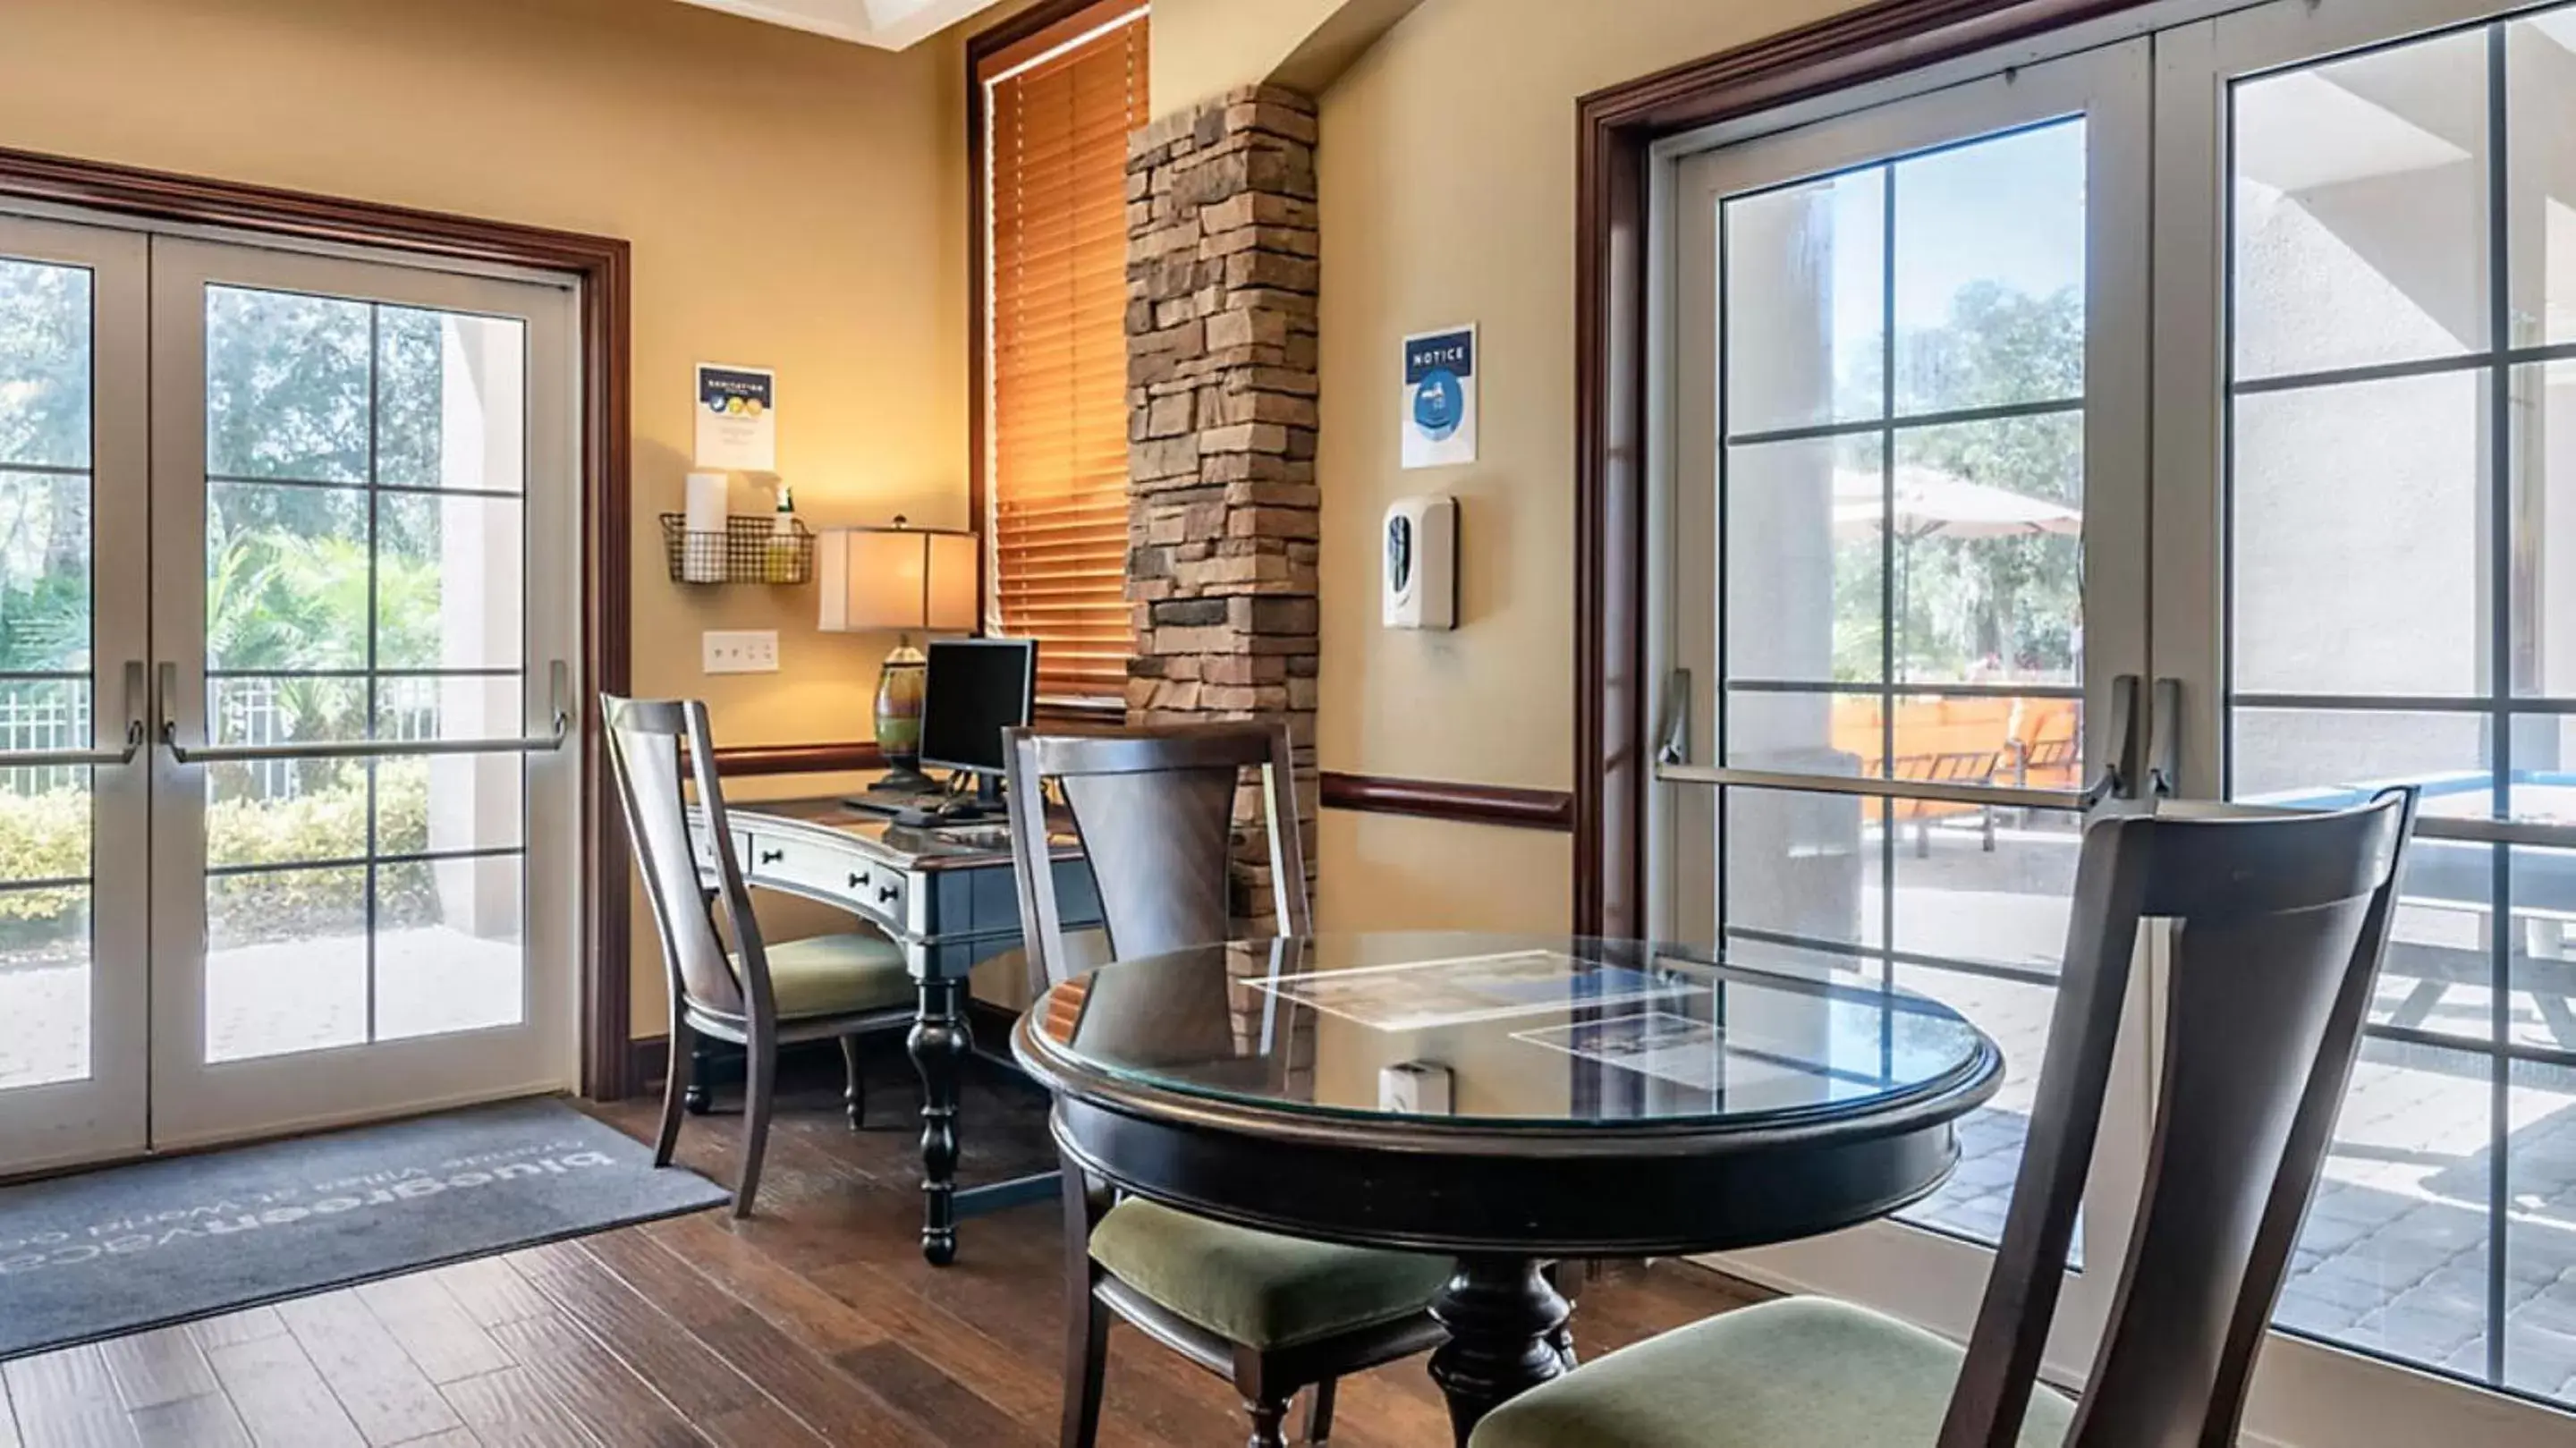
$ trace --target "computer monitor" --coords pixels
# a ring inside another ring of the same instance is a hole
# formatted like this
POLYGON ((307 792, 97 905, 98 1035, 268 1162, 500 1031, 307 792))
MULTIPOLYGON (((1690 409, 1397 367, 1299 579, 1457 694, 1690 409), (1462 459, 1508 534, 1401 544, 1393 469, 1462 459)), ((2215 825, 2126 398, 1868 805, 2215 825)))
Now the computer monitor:
POLYGON ((1028 724, 1032 719, 1036 656, 1035 641, 1020 639, 932 640, 928 645, 920 753, 923 766, 968 771, 979 776, 980 794, 994 799, 1005 763, 1002 730, 1028 724))

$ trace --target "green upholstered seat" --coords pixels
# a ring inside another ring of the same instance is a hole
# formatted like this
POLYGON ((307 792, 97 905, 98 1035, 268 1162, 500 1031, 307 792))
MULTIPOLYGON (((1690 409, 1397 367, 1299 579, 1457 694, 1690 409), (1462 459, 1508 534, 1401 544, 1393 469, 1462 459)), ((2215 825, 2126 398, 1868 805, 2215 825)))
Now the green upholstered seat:
MULTIPOLYGON (((1606 1355, 1493 1411, 1475 1430, 1470 1448, 1933 1448, 1964 1354, 1944 1339, 1864 1309, 1821 1298, 1777 1301, 1728 1313, 1606 1355)), ((2054 1448, 2063 1443, 2074 1405, 2044 1385, 2036 1390, 2017 1442, 2020 1448, 2054 1448)))
POLYGON ((1453 1272, 1448 1258, 1316 1243, 1232 1226, 1131 1197, 1104 1214, 1090 1237, 1090 1256, 1111 1274, 1168 1311, 1235 1343, 1259 1349, 1279 1348, 1398 1319, 1422 1309, 1453 1272))
POLYGON ((812 937, 768 946, 767 956, 778 1017, 783 1021, 830 1015, 846 1015, 907 1004, 914 998, 914 984, 904 964, 900 946, 875 933, 847 933, 812 937))

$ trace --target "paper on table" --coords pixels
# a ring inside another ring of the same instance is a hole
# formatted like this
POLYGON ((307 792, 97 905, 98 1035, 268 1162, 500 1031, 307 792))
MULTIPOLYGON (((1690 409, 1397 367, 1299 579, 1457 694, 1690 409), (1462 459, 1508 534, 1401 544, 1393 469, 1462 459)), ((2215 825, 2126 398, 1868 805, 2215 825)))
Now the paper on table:
POLYGON ((683 550, 683 572, 686 582, 719 582, 723 580, 724 561, 722 541, 705 541, 698 535, 722 535, 727 529, 728 475, 720 472, 692 472, 687 475, 684 528, 690 536, 683 550))

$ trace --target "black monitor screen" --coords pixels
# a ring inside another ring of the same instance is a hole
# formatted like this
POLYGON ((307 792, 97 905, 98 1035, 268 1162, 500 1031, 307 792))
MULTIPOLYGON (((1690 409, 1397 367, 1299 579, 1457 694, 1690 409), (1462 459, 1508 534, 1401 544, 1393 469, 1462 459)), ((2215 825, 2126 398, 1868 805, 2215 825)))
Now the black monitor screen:
POLYGON ((1028 640, 973 639, 929 642, 920 757, 925 766, 999 774, 1005 766, 1001 730, 1030 723, 1033 704, 1035 643, 1028 640))

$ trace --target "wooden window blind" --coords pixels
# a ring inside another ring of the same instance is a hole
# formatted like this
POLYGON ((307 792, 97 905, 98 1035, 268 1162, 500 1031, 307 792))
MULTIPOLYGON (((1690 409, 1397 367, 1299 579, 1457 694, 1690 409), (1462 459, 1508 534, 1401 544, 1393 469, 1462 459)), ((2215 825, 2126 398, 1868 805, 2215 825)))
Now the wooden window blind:
POLYGON ((1134 633, 1124 591, 1128 538, 1126 356, 1126 158, 1128 133, 1147 122, 1148 25, 1142 8, 1085 11, 1079 32, 1037 37, 1053 46, 1024 58, 999 54, 980 85, 987 109, 985 458, 986 630, 1038 641, 1038 695, 1049 702, 1123 701, 1134 633))

